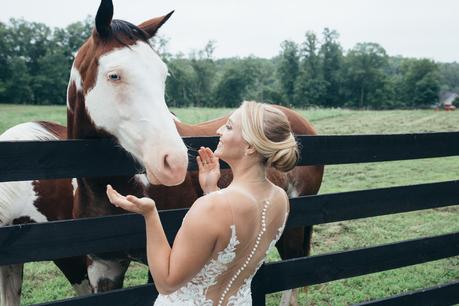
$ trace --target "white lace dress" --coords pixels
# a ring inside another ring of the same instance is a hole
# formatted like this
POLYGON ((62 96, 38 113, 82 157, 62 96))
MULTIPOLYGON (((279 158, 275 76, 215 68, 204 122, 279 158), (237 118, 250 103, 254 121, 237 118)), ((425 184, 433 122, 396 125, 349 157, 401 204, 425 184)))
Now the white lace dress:
MULTIPOLYGON (((229 292, 228 286, 221 292, 219 301, 214 301, 207 297, 208 290, 218 282, 221 275, 229 272, 228 269, 236 258, 236 251, 239 243, 236 232, 236 225, 230 225, 231 237, 226 248, 219 252, 216 259, 212 258, 191 281, 181 288, 169 295, 160 295, 159 294, 153 306, 169 306, 173 305, 192 306, 212 306, 217 305, 248 306, 252 306, 251 287, 251 282, 256 272, 262 264, 268 254, 280 237, 284 229, 287 218, 287 213, 280 228, 276 231, 274 239, 267 243, 260 244, 260 246, 264 244, 265 251, 256 258, 260 261, 255 265, 255 270, 248 274, 245 279, 239 282, 239 288, 233 286, 232 294, 228 296, 224 296, 229 292)), ((243 264, 236 266, 240 269, 230 271, 231 276, 229 283, 230 288, 232 283, 246 266, 243 264)), ((248 262, 251 256, 252 257, 259 243, 255 243, 255 246, 252 250, 252 255, 245 256, 251 252, 244 255, 248 262)))

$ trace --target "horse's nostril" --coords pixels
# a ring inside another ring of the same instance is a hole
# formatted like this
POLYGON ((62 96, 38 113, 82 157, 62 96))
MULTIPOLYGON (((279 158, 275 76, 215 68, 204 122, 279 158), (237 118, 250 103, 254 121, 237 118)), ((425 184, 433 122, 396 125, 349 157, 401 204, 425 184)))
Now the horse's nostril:
POLYGON ((172 170, 171 167, 172 169, 170 162, 169 160, 168 162, 169 156, 170 158, 169 154, 166 154, 164 157, 164 161, 163 165, 165 170, 172 170))

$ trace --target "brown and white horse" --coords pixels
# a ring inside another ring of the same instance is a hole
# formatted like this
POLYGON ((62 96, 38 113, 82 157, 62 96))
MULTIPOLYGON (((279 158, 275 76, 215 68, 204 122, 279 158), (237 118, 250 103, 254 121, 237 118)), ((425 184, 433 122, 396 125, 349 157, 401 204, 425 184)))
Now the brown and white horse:
MULTIPOLYGON (((149 20, 138 26, 119 20, 112 20, 113 10, 112 0, 102 0, 96 18, 96 26, 91 36, 78 51, 72 67, 67 94, 67 127, 47 122, 31 122, 18 125, 0 135, 0 140, 47 140, 111 138, 115 140, 144 166, 146 173, 130 177, 87 178, 0 183, 0 226, 13 224, 98 216, 123 213, 123 211, 109 204, 105 194, 105 187, 108 182, 122 193, 150 196, 155 199, 159 209, 189 207, 201 193, 196 172, 187 172, 188 161, 187 150, 180 136, 194 136, 215 135, 217 128, 226 121, 226 117, 196 125, 188 125, 175 120, 168 110, 164 97, 167 67, 147 42, 167 20, 171 14, 149 20)), ((118 253, 104 254, 91 254, 86 258, 80 257, 63 259, 55 261, 79 294, 104 291, 122 287, 124 275, 131 260, 147 261, 144 252, 137 254, 118 253)), ((298 167, 285 175, 273 170, 269 172, 270 179, 285 189, 291 197, 317 193, 323 177, 323 166, 298 167)), ((0 305, 14 306, 19 304, 22 276, 22 265, 0 267, 0 305)), ((282 259, 308 255, 312 228, 287 230, 277 245, 282 259)), ((287 115, 295 133, 315 135, 313 127, 298 114, 285 108, 281 108, 287 115)), ((219 183, 223 188, 231 181, 230 170, 225 170, 219 183)))
MULTIPOLYGON (((18 125, 8 130, 0 136, 0 141, 13 140, 57 140, 83 138, 113 138, 145 167, 147 179, 154 184, 175 185, 182 183, 185 177, 188 165, 187 149, 178 133, 164 99, 165 83, 168 68, 147 42, 167 20, 171 14, 146 21, 138 27, 124 21, 112 20, 113 8, 111 1, 102 0, 96 19, 96 27, 91 36, 80 49, 73 64, 68 89, 68 128, 48 122, 31 122, 18 125)), ((16 224, 123 213, 109 206, 103 191, 105 183, 111 182, 126 192, 143 194, 143 185, 129 178, 44 180, 0 183, 0 226, 16 224)), ((96 259, 91 262, 86 276, 87 262, 85 257, 57 260, 56 263, 80 294, 120 287, 129 260, 111 261, 107 264, 96 259), (89 287, 88 276, 94 286, 89 287)), ((0 304, 4 306, 19 306, 23 265, 0 266, 0 304)))

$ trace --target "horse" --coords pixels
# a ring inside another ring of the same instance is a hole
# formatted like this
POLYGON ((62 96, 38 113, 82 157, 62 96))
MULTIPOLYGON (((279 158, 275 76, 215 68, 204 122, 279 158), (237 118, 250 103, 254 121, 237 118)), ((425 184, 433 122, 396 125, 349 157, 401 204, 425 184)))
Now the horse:
MULTIPOLYGON (((25 140, 112 139, 128 152, 145 168, 145 172, 131 177, 103 177, 0 183, 0 225, 5 225, 120 214, 125 212, 110 204, 105 194, 105 187, 108 183, 121 192, 154 198, 159 210, 190 207, 195 200, 202 195, 196 171, 187 172, 188 162, 187 147, 183 144, 182 136, 211 136, 227 120, 227 116, 195 125, 188 125, 179 121, 169 111, 164 98, 167 67, 148 42, 173 13, 148 20, 137 26, 123 20, 113 20, 113 5, 111 0, 102 0, 95 19, 95 27, 90 37, 79 49, 72 66, 67 91, 67 127, 49 122, 31 122, 18 125, 0 135, 0 140, 25 140)), ((55 262, 79 294, 101 292, 122 287, 125 273, 131 260, 146 263, 146 252, 130 253, 119 252, 61 259, 55 262)), ((323 166, 298 166, 286 175, 269 169, 268 178, 286 190, 290 197, 318 193, 323 175, 323 166)), ((280 255, 284 259, 309 255, 312 227, 286 230, 277 245, 280 255)), ((0 297, 3 305, 19 305, 22 279, 22 265, 0 267, 0 297)), ((287 116, 295 134, 316 135, 315 129, 302 116, 288 109, 278 106, 287 116)), ((228 185, 232 178, 230 170, 223 170, 219 184, 221 188, 228 185)))
MULTIPOLYGON (((113 10, 112 1, 102 0, 95 20, 96 26, 91 36, 80 49, 76 56, 71 71, 67 99, 67 127, 49 122, 30 122, 17 125, 0 135, 0 141, 23 140, 52 140, 106 138, 113 138, 144 166, 147 179, 157 184, 170 185, 180 184, 184 180, 188 165, 187 149, 176 129, 164 99, 165 82, 167 75, 167 67, 150 45, 148 41, 169 18, 172 13, 148 20, 138 26, 119 20, 112 20, 113 10)), ((45 180, 0 183, 0 226, 76 218, 91 216, 122 213, 122 211, 110 208, 98 188, 101 179, 75 179, 45 180)), ((122 286, 122 279, 112 280, 105 287, 99 279, 105 271, 101 271, 97 260, 88 266, 87 257, 72 257, 55 261, 79 295, 122 286), (91 279, 95 283, 94 287, 90 286, 91 279)), ((0 266, 0 304, 8 306, 20 305, 23 269, 22 265, 0 266)), ((115 177, 105 178, 106 182, 112 182, 122 190, 141 195, 142 189, 136 180, 115 177)), ((128 265, 124 262, 108 266, 110 271, 124 268, 128 265)))

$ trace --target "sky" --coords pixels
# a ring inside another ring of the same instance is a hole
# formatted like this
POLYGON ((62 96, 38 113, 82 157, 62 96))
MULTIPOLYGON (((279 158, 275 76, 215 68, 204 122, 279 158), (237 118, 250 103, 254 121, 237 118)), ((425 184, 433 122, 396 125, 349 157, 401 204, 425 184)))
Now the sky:
MULTIPOLYGON (((173 16, 160 30, 160 34, 169 40, 168 51, 173 53, 182 52, 187 54, 193 50, 201 50, 209 40, 217 41, 214 56, 218 58, 238 56, 242 57, 251 55, 259 57, 269 58, 278 54, 282 40, 292 40, 298 43, 303 42, 306 31, 312 31, 319 35, 325 27, 336 30, 340 35, 339 41, 345 50, 353 48, 358 42, 376 42, 383 46, 389 55, 432 59, 441 62, 459 62, 459 0, 314 0, 229 0, 225 1, 213 0, 114 0, 114 19, 122 19, 138 24, 148 19, 166 14, 175 9, 173 16)), ((0 22, 7 22, 9 18, 23 18, 29 21, 43 22, 49 26, 64 27, 73 22, 82 20, 88 15, 95 15, 100 2, 96 0, 0 0, 0 22)))

